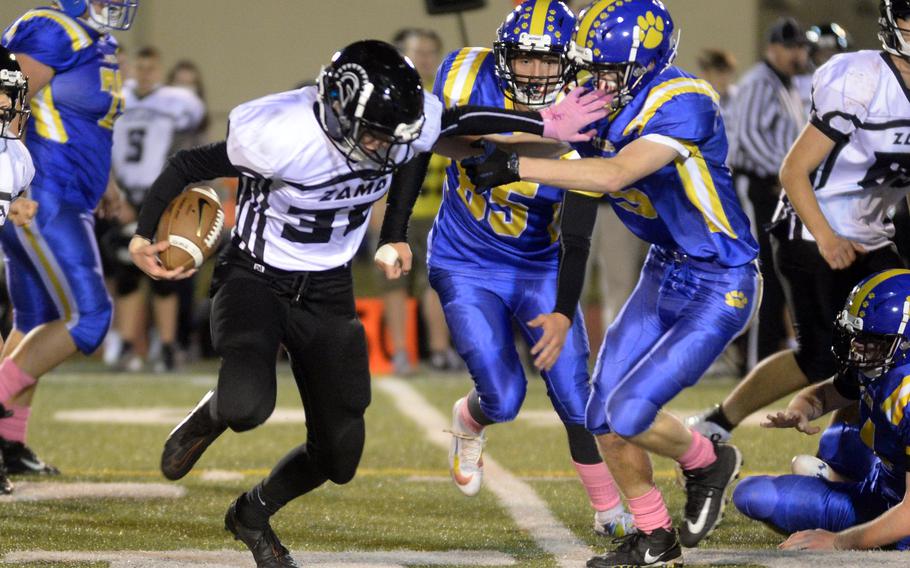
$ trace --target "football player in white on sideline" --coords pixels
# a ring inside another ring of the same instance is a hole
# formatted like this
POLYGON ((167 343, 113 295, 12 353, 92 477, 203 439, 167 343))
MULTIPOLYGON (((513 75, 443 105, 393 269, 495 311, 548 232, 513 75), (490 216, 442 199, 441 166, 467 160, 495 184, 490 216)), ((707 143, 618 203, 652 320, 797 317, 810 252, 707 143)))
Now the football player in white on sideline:
POLYGON ((880 0, 881 51, 869 50, 836 55, 814 74, 811 120, 788 153, 779 175, 786 194, 778 207, 772 233, 775 267, 780 272, 797 333, 797 349, 778 352, 762 361, 721 404, 706 413, 689 419, 689 424, 706 435, 727 439, 731 430, 752 413, 788 394, 831 378, 837 370, 831 348, 835 316, 855 283, 873 273, 904 266, 892 242, 896 230, 887 211, 907 195, 910 184, 910 33, 910 0, 880 0))
MULTIPOLYGON (((21 139, 30 112, 28 102, 28 82, 14 55, 5 48, 0 45, 0 227, 9 219, 19 226, 27 225, 37 211, 37 203, 24 197, 20 197, 26 190, 34 177, 35 171, 31 157, 21 139)), ((2 457, 0 452, 0 495, 12 493, 12 485, 8 479, 2 457)), ((0 418, 7 417, 8 413, 0 400, 0 418)), ((0 347, 4 341, 0 336, 0 347)))
MULTIPOLYGON (((126 224, 116 229, 130 237, 135 229, 135 217, 148 190, 166 164, 167 158, 173 151, 175 136, 196 129, 205 116, 205 104, 188 88, 162 85, 163 74, 160 51, 153 47, 144 47, 137 52, 133 67, 135 79, 123 86, 126 109, 115 125, 112 157, 113 173, 119 186, 124 192, 127 203, 119 219, 126 224)), ((133 263, 118 262, 116 269, 115 325, 124 343, 121 360, 130 355, 131 348, 144 333, 146 318, 140 317, 147 304, 146 294, 141 287, 143 274, 133 263)), ((154 321, 162 344, 160 361, 154 366, 157 371, 174 370, 178 309, 177 286, 184 285, 160 280, 151 284, 154 321)))
MULTIPOLYGON (((275 354, 281 344, 287 349, 307 416, 307 441, 283 458, 266 479, 241 496, 228 509, 225 528, 249 547, 259 566, 298 566, 269 526, 269 518, 285 504, 329 481, 343 485, 354 477, 365 439, 364 413, 371 397, 365 336, 355 311, 350 262, 364 235, 372 205, 388 191, 393 171, 417 154, 426 155, 440 136, 522 131, 564 140, 589 139, 578 131, 605 114, 603 93, 572 92, 562 103, 540 113, 467 106, 445 111, 437 97, 423 91, 416 69, 389 44, 372 40, 356 42, 339 51, 319 76, 318 86, 267 96, 241 105, 231 112, 227 141, 177 153, 154 183, 140 213, 137 231, 129 247, 135 263, 153 278, 180 278, 181 270, 166 271, 157 263, 156 254, 168 248, 167 242, 152 244, 150 239, 167 204, 191 182, 227 176, 240 177, 237 221, 230 245, 220 260, 213 281, 212 329, 214 346, 222 359, 217 388, 206 395, 188 417, 175 428, 165 444, 161 466, 166 477, 177 480, 187 474, 207 447, 227 428, 242 432, 262 424, 273 411, 276 400, 275 354)), ((410 250, 405 241, 388 245, 379 256, 388 277, 396 277, 410 268, 410 250)), ((398 196, 394 186, 389 193, 390 205, 398 196)))

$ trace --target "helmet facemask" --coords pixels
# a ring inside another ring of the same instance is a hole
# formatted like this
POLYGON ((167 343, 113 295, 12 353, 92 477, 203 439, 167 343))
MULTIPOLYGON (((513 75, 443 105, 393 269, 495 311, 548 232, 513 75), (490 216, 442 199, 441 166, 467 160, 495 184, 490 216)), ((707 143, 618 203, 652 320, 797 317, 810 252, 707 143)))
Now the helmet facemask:
POLYGON ((862 331, 862 320, 843 310, 835 323, 832 350, 842 372, 857 371, 864 377, 871 379, 878 378, 904 359, 910 350, 910 343, 901 333, 885 334, 862 331))
POLYGON ((30 110, 28 102, 28 86, 27 79, 23 72, 6 69, 0 69, 0 95, 7 95, 0 98, 0 138, 9 139, 21 139, 24 135, 27 121, 30 115, 30 110), (8 97, 9 103, 8 107, 6 105, 8 97))
POLYGON ((910 28, 900 28, 897 19, 910 19, 910 3, 905 0, 881 0, 879 23, 880 30, 878 35, 884 51, 903 58, 910 58, 910 42, 904 36, 902 32, 910 32, 910 28))
POLYGON ((559 93, 565 85, 568 66, 568 60, 563 46, 554 46, 550 36, 545 35, 537 36, 522 32, 518 43, 494 42, 494 53, 496 64, 496 73, 499 78, 502 90, 507 99, 515 103, 534 109, 544 108, 553 104, 559 93), (522 66, 533 67, 535 60, 539 61, 539 67, 550 72, 545 75, 530 74, 530 69, 523 73, 516 69, 516 62, 521 62, 522 66))
POLYGON ((358 65, 351 63, 342 65, 337 69, 329 67, 323 69, 317 81, 319 92, 318 102, 320 122, 332 142, 345 157, 353 171, 355 164, 370 163, 375 166, 374 178, 390 174, 413 156, 411 144, 419 138, 425 119, 423 113, 415 122, 389 125, 370 120, 365 115, 368 102, 375 89, 364 69, 358 65))
POLYGON ((124 31, 131 27, 139 5, 139 0, 87 0, 88 10, 88 17, 87 22, 91 27, 100 32, 104 32, 112 30, 124 31), (104 4, 99 9, 96 4, 104 4))

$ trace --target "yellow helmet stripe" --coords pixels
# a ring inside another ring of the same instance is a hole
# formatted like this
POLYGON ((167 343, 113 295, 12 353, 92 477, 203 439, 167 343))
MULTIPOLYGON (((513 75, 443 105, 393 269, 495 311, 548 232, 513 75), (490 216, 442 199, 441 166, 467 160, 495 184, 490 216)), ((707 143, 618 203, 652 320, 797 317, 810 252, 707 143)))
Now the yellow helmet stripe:
POLYGON ((605 11, 610 6, 618 0, 600 0, 588 8, 582 20, 578 25, 578 32, 576 35, 575 40, 580 47, 584 47, 589 33, 593 25, 598 19, 601 13, 605 11))
POLYGON ((910 270, 902 269, 894 269, 885 271, 872 278, 862 286, 853 298, 849 309, 849 313, 854 316, 858 316, 863 304, 874 287, 892 277, 905 274, 910 274, 910 270))
POLYGON ((532 35, 542 35, 545 33, 545 29, 548 7, 551 0, 536 0, 536 1, 532 10, 532 16, 529 33, 532 35))

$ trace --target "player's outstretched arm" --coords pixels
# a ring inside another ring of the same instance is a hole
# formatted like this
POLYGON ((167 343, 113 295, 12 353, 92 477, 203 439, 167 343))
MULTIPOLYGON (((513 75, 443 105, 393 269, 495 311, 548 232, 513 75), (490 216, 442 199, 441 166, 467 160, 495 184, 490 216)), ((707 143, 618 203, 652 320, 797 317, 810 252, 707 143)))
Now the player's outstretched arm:
POLYGON ((559 103, 540 112, 509 110, 494 107, 472 106, 464 106, 447 109, 442 113, 440 137, 463 136, 477 136, 513 132, 523 132, 567 142, 583 142, 591 139, 595 131, 579 132, 607 115, 606 105, 610 101, 602 91, 588 91, 582 88, 576 88, 559 103))
POLYGON ((838 270, 848 268, 855 260, 858 252, 865 252, 862 246, 836 234, 825 217, 818 203, 810 177, 835 146, 835 142, 810 122, 805 128, 786 156, 780 171, 781 182, 789 200, 801 220, 816 240, 821 254, 832 269, 838 270))
POLYGON ((643 138, 630 143, 613 158, 586 158, 578 160, 555 160, 524 157, 487 146, 486 154, 463 161, 467 175, 477 187, 492 187, 522 180, 564 188, 569 188, 596 193, 610 193, 617 192, 660 169, 680 156, 678 149, 643 138))
POLYGON ((779 548, 785 549, 804 550, 828 550, 871 549, 890 545, 910 536, 910 474, 906 474, 907 489, 901 502, 873 520, 838 533, 821 530, 800 531, 790 536, 779 548))
POLYGON ((855 399, 845 397, 839 390, 832 379, 807 387, 798 393, 791 401, 785 410, 767 415, 761 426, 767 428, 793 428, 807 435, 813 435, 819 433, 821 429, 809 423, 828 413, 855 403, 855 399))
POLYGON ((553 313, 539 315, 527 324, 533 328, 539 328, 543 331, 541 337, 531 350, 536 368, 549 371, 555 364, 559 357, 578 306, 585 279, 586 266, 590 248, 590 243, 598 210, 598 199, 572 192, 566 192, 561 210, 561 251, 557 282, 557 294, 553 313))

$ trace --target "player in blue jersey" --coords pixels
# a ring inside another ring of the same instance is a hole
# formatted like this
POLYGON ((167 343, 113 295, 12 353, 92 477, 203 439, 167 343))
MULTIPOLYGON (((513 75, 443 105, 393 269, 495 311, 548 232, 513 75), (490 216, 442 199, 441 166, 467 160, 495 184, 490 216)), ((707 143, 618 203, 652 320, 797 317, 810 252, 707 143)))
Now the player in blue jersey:
MULTIPOLYGON (((524 157, 487 145, 485 155, 462 162, 473 182, 480 187, 528 181, 605 195, 629 230, 653 245, 636 289, 608 331, 597 361, 587 413, 587 428, 597 435, 601 452, 625 497, 640 532, 627 537, 617 550, 590 560, 588 566, 651 565, 676 562, 681 556, 680 544, 694 546, 711 532, 722 518, 725 491, 739 471, 742 456, 734 446, 713 443, 661 409, 682 390, 693 385, 728 344, 746 327, 760 300, 760 283, 755 260, 758 249, 726 168, 727 142, 716 93, 708 84, 671 65, 676 51, 672 18, 659 0, 597 0, 579 15, 572 53, 582 76, 613 95, 611 116, 594 125, 598 133, 590 143, 573 145, 584 158, 570 162, 524 157), (686 478, 687 501, 684 521, 677 538, 661 494, 655 487, 647 451, 679 461, 686 478)), ((587 238, 594 223, 597 199, 569 191, 564 202, 562 226, 564 239, 587 238)), ((585 256, 566 252, 561 260, 558 304, 579 299, 585 256)), ((558 314, 546 314, 543 319, 560 318, 558 314)))
MULTIPOLYGON (((787 549, 862 549, 893 547, 910 550, 910 507, 907 459, 910 454, 910 314, 910 271, 900 269, 876 273, 859 283, 851 293, 836 321, 833 350, 842 370, 835 377, 804 389, 791 401, 786 410, 768 416, 765 427, 792 428, 807 434, 817 434, 820 429, 808 423, 833 411, 860 403, 860 444, 841 436, 841 443, 827 458, 833 463, 864 464, 866 471, 854 471, 855 479, 849 482, 836 482, 811 476, 788 475, 748 477, 738 485, 733 496, 736 507, 744 514, 790 536, 780 547, 787 549), (869 448, 856 449, 864 444, 869 448)), ((838 424, 828 430, 837 434, 838 424)))
MULTIPOLYGON (((109 327, 112 313, 111 302, 105 287, 93 231, 93 213, 108 188, 113 125, 122 108, 116 41, 107 31, 129 28, 139 0, 60 0, 52 7, 30 10, 8 27, 2 35, 2 45, 14 53, 29 81, 33 120, 28 122, 26 144, 37 168, 30 195, 40 205, 34 222, 27 227, 4 226, 0 241, 6 259, 15 314, 14 327, 4 348, 0 368, 0 401, 13 416, 0 420, 0 443, 9 473, 57 473, 56 469, 41 462, 24 443, 35 381, 77 351, 89 354, 100 345, 109 327)), ((118 193, 114 187, 106 193, 113 203, 118 193)))
MULTIPOLYGON (((561 319, 543 330, 536 316, 554 309, 559 251, 558 213, 563 196, 562 189, 525 182, 508 183, 480 194, 456 161, 446 171, 443 201, 430 236, 428 246, 429 279, 440 298, 457 351, 465 361, 475 385, 468 395, 454 403, 450 468, 453 481, 466 496, 479 492, 483 475, 482 451, 486 439, 485 426, 515 419, 525 398, 527 380, 515 344, 513 324, 517 325, 523 338, 532 346, 546 333, 566 342, 560 359, 546 360, 547 353, 538 354, 537 362, 553 405, 566 429, 573 463, 595 510, 594 530, 603 535, 622 536, 632 528, 611 475, 599 455, 592 435, 584 429, 584 411, 588 393, 588 343, 581 314, 576 304, 555 307, 561 319)), ((526 0, 510 13, 498 30, 494 48, 464 48, 451 53, 440 66, 433 91, 448 108, 470 104, 525 110, 543 109, 553 103, 564 85, 568 46, 576 17, 563 2, 555 0, 526 0)), ((566 153, 568 148, 525 137, 522 141, 552 156, 566 153)))

